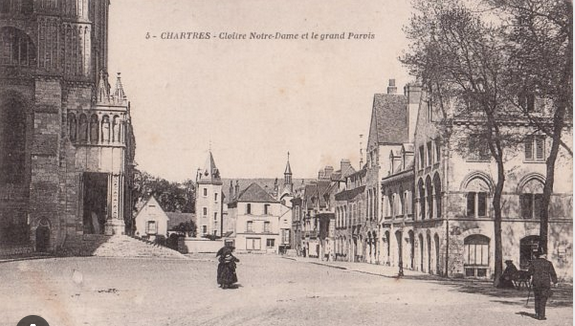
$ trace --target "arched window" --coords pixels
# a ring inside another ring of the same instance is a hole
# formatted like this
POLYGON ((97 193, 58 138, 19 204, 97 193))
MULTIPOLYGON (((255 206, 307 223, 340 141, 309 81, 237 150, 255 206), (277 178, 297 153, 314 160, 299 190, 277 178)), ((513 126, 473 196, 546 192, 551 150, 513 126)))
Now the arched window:
POLYGON ((91 143, 96 144, 99 142, 99 122, 98 117, 95 113, 91 116, 90 123, 90 139, 91 143))
POLYGON ((489 247, 490 239, 483 235, 475 234, 477 235, 470 235, 464 239, 464 264, 466 276, 471 277, 487 277, 487 272, 489 265, 489 247))
POLYGON ((536 219, 540 217, 543 194, 543 183, 536 179, 531 179, 522 187, 520 197, 521 217, 525 219, 536 219))
POLYGON ((434 212, 433 201, 434 203, 433 188, 433 187, 430 176, 427 176, 426 180, 426 184, 427 198, 426 196, 427 202, 427 206, 428 214, 429 218, 433 218, 434 212))
POLYGON ((77 133, 77 122, 76 117, 74 113, 70 113, 68 116, 69 136, 70 141, 76 141, 77 133))
POLYGON ((435 193, 436 213, 436 217, 441 219, 442 215, 442 211, 441 194, 441 182, 438 174, 435 174, 433 181, 433 185, 435 193))
POLYGON ((12 183, 15 184, 24 182, 25 172, 26 129, 26 110, 24 102, 15 97, 12 97, 2 94, 0 105, 0 184, 12 183))
POLYGON ((480 218, 488 216, 488 195, 490 191, 488 184, 486 181, 478 177, 471 180, 468 184, 466 188, 467 194, 467 217, 473 217, 480 218))
POLYGON ((421 219, 425 219, 426 215, 425 206, 425 190, 423 185, 423 181, 420 179, 418 183, 419 203, 419 209, 420 207, 419 214, 421 219))
POLYGON ((27 34, 20 30, 12 27, 5 27, 0 30, 0 65, 17 66, 36 66, 36 48, 30 37, 27 34))

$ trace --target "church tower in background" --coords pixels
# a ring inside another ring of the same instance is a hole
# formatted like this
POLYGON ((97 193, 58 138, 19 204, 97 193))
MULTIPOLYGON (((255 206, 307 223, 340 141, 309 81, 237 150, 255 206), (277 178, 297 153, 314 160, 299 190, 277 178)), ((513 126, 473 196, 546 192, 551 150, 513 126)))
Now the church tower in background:
POLYGON ((198 235, 203 236, 222 236, 222 219, 223 197, 222 188, 223 184, 220 173, 216 165, 211 151, 209 151, 208 157, 203 169, 198 169, 196 177, 196 191, 195 206, 196 218, 198 229, 198 235))

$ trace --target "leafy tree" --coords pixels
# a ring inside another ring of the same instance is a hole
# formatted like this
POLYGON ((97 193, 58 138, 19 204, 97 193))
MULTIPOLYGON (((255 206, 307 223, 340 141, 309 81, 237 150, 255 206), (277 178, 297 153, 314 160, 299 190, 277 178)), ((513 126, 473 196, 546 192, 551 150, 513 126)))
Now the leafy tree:
POLYGON ((134 188, 134 205, 139 201, 147 198, 150 196, 154 196, 164 211, 169 212, 193 213, 195 205, 195 189, 193 181, 187 180, 181 183, 170 182, 162 178, 156 177, 142 171, 136 174, 134 188))

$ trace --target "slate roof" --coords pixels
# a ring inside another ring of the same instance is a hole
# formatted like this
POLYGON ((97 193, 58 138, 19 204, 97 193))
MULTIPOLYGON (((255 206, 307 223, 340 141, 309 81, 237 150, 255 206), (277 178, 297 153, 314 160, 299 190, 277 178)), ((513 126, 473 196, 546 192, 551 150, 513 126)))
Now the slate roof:
POLYGON ((408 133, 408 121, 407 98, 405 95, 391 94, 375 94, 373 106, 374 113, 373 117, 376 119, 377 137, 378 144, 387 143, 404 143, 409 140, 408 133))
POLYGON ((349 190, 345 190, 336 194, 335 196, 335 200, 340 201, 346 201, 354 199, 356 197, 361 194, 365 191, 366 185, 358 187, 349 190))
POLYGON ((211 152, 210 151, 204 167, 204 169, 198 170, 197 178, 197 182, 201 184, 221 184, 222 181, 219 170, 215 165, 215 161, 211 152))
POLYGON ((254 182, 254 183, 250 184, 247 188, 240 192, 238 196, 234 201, 237 202, 252 202, 275 203, 279 202, 275 199, 261 187, 261 186, 254 182))
MULTIPOLYGON (((274 185, 276 178, 253 178, 233 179, 223 178, 222 181, 223 182, 222 191, 224 195, 224 203, 228 203, 234 201, 234 196, 230 196, 229 186, 231 181, 234 189, 237 181, 239 186, 240 192, 247 187, 253 183, 257 183, 259 185, 268 193, 272 194, 274 190, 274 185)), ((295 189, 301 185, 303 180, 303 184, 309 183, 313 179, 291 179, 295 189)), ((277 178, 278 188, 280 192, 283 188, 284 178, 277 178)))

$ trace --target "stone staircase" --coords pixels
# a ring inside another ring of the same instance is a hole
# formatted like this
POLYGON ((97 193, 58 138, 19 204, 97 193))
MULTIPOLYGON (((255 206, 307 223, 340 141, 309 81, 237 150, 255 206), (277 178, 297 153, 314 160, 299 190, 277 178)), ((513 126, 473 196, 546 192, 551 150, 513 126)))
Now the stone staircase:
POLYGON ((101 244, 93 251, 92 255, 100 257, 113 257, 140 258, 187 259, 185 256, 178 252, 169 248, 157 245, 140 240, 124 235, 116 235, 108 237, 107 241, 101 244))

